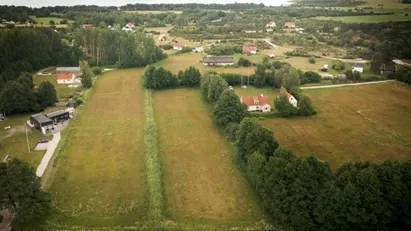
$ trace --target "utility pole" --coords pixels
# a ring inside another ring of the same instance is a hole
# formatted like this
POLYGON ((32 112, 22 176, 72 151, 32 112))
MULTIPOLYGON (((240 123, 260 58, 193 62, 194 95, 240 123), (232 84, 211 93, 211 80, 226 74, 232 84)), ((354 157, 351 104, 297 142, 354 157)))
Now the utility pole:
POLYGON ((25 123, 25 130, 27 143, 28 149, 28 153, 30 153, 30 149, 28 137, 27 128, 27 123, 25 123))

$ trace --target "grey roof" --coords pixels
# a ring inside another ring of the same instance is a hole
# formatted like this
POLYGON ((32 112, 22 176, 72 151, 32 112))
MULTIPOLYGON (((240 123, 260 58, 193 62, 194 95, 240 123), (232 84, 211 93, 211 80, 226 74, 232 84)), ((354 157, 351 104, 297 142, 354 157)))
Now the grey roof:
POLYGON ((232 56, 205 56, 207 57, 203 57, 203 62, 206 63, 234 63, 234 57, 232 56))
POLYGON ((363 65, 359 63, 354 63, 353 65, 352 63, 352 68, 356 67, 359 68, 363 68, 363 65))
POLYGON ((57 67, 56 70, 56 72, 80 72, 80 67, 57 67))
POLYGON ((46 114, 46 118, 47 117, 51 118, 50 117, 58 116, 64 114, 68 113, 67 112, 63 110, 60 110, 56 111, 46 114))
POLYGON ((46 117, 45 115, 41 114, 34 114, 36 115, 31 115, 31 117, 37 121, 42 124, 43 123, 50 122, 54 122, 51 119, 46 117))
POLYGON ((345 79, 347 76, 344 74, 338 74, 337 77, 340 78, 345 79))
POLYGON ((383 70, 386 71, 396 71, 396 67, 395 64, 383 64, 383 70))

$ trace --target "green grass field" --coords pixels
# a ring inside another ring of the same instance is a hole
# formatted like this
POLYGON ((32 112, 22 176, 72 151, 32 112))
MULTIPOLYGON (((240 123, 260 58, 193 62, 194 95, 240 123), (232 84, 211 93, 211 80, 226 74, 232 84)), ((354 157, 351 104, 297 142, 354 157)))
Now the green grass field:
POLYGON ((340 21, 346 23, 376 23, 394 21, 410 21, 411 19, 411 14, 407 15, 409 16, 395 15, 377 15, 357 16, 352 16, 332 17, 327 17, 321 16, 315 17, 312 19, 323 20, 327 20, 340 21))
POLYGON ((141 87, 141 77, 143 73, 142 69, 132 69, 109 72, 99 77, 82 111, 68 136, 68 140, 65 147, 59 155, 53 175, 53 182, 48 190, 51 194, 54 207, 54 211, 50 219, 50 223, 73 226, 77 225, 98 226, 134 225, 138 221, 144 219, 147 209, 147 191, 144 167, 144 145, 143 141, 144 117, 144 97, 141 87))
POLYGON ((351 161, 369 161, 378 163, 387 159, 398 160, 411 159, 411 103, 409 99, 411 95, 411 86, 395 82, 374 85, 339 88, 303 90, 310 97, 319 115, 308 118, 302 118, 282 119, 278 118, 264 120, 260 123, 274 131, 274 135, 281 145, 290 148, 296 155, 307 155, 313 152, 319 158, 328 162, 334 170, 343 163, 351 161))
POLYGON ((49 25, 51 20, 52 20, 56 23, 54 24, 60 24, 61 21, 65 19, 67 20, 69 24, 71 24, 75 21, 68 19, 64 18, 50 17, 38 17, 31 15, 30 18, 31 18, 37 22, 39 24, 43 23, 43 25, 49 25))
MULTIPOLYGON (((77 91, 81 91, 81 87, 75 88, 71 88, 67 87, 71 84, 57 84, 57 75, 55 74, 51 74, 53 75, 34 75, 33 80, 34 84, 37 86, 39 86, 42 82, 47 81, 51 82, 54 86, 56 90, 57 94, 57 97, 62 100, 65 101, 75 92, 77 91)), ((55 67, 54 70, 55 72, 55 67)))
POLYGON ((155 92, 154 97, 155 112, 157 124, 164 171, 163 175, 166 203, 165 214, 175 220, 185 222, 238 225, 258 222, 264 218, 250 187, 244 177, 236 167, 232 148, 225 138, 218 132, 217 127, 213 124, 209 110, 203 101, 197 89, 181 89, 155 92))

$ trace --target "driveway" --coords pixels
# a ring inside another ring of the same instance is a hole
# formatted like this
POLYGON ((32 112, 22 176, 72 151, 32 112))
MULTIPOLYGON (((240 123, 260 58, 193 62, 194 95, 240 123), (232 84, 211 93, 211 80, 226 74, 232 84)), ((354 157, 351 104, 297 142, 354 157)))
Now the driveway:
POLYGON ((2 210, 1 212, 0 210, 0 214, 3 218, 3 220, 0 224, 0 231, 10 231, 11 229, 11 224, 14 218, 14 213, 10 213, 6 210, 2 210))
POLYGON ((304 87, 300 87, 300 89, 314 89, 331 88, 343 87, 350 86, 355 86, 364 85, 377 84, 391 82, 396 81, 394 80, 387 80, 383 81, 378 81, 368 82, 360 83, 342 84, 332 85, 320 86, 304 87))
POLYGON ((56 148, 61 138, 60 132, 58 132, 53 134, 53 139, 47 143, 47 149, 46 153, 41 161, 41 162, 36 171, 36 175, 40 178, 43 174, 50 160, 53 155, 56 148))

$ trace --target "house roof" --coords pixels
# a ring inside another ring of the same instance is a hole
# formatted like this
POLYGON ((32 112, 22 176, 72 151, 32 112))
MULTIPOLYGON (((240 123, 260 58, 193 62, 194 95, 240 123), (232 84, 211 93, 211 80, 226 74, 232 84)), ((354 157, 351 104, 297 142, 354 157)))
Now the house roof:
POLYGON ((31 115, 32 118, 38 122, 42 124, 43 123, 50 122, 54 122, 51 119, 42 114, 34 114, 36 115, 31 115))
POLYGON ((245 46, 244 48, 243 46, 243 51, 257 51, 257 47, 251 46, 245 46))
POLYGON ((296 25, 296 23, 294 22, 287 22, 285 25, 285 26, 290 27, 295 27, 296 25))
POLYGON ((185 47, 185 44, 180 43, 176 43, 172 46, 177 47, 185 47))
POLYGON ((58 80, 67 79, 71 79, 73 78, 73 74, 69 72, 65 72, 63 73, 59 73, 57 74, 57 78, 58 80))
POLYGON ((289 93, 287 93, 287 97, 289 98, 293 97, 293 95, 289 93))
POLYGON ((207 57, 203 57, 203 62, 206 63, 234 63, 234 57, 232 56, 205 56, 207 57))
POLYGON ((93 24, 83 24, 83 28, 93 28, 93 24))
POLYGON ((274 25, 276 23, 273 21, 271 21, 266 24, 268 25, 274 25))
POLYGON ((363 65, 359 63, 354 63, 353 65, 352 63, 352 68, 363 68, 363 65))
POLYGON ((129 27, 133 27, 135 25, 131 22, 128 22, 126 25, 129 27))
POLYGON ((80 72, 80 67, 57 67, 56 70, 56 72, 80 72))
POLYGON ((67 112, 63 110, 60 110, 56 111, 46 114, 46 117, 50 118, 53 117, 65 114, 67 114, 67 112))
POLYGON ((383 64, 383 70, 386 71, 396 71, 396 65, 394 64, 383 64))
POLYGON ((352 37, 352 41, 355 42, 361 39, 359 38, 361 37, 354 37, 356 36, 352 37))
POLYGON ((242 96, 240 101, 248 106, 263 106, 267 104, 270 105, 269 102, 268 96, 261 95, 259 96, 242 96), (259 103, 254 103, 257 102, 259 103))

